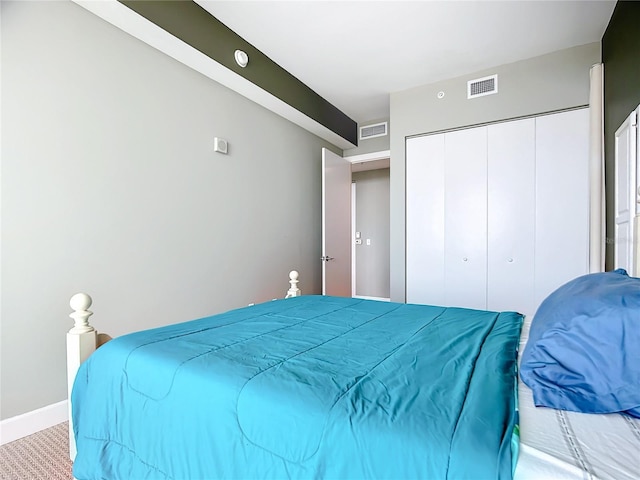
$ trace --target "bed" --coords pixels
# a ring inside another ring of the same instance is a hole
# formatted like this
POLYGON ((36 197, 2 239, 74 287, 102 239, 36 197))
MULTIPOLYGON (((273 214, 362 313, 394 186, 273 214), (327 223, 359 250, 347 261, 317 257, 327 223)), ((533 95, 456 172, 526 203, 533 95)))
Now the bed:
MULTIPOLYGON (((518 388, 520 431, 520 450, 515 475, 515 480, 606 480, 636 480, 640 478, 640 461, 637 456, 640 451, 640 420, 626 415, 618 414, 590 414, 535 406, 531 389, 519 379, 518 388)), ((532 318, 527 316, 524 323, 519 352, 524 351, 532 318)))
POLYGON ((585 414, 535 406, 530 390, 516 375, 518 355, 527 345, 531 321, 514 312, 495 312, 322 296, 300 296, 296 272, 291 272, 289 298, 238 309, 215 316, 115 338, 92 354, 97 335, 88 322, 90 301, 85 295, 72 299, 76 332, 68 334, 73 438, 77 445, 74 467, 75 478, 204 478, 270 478, 511 479, 639 478, 640 420, 623 414, 585 414))

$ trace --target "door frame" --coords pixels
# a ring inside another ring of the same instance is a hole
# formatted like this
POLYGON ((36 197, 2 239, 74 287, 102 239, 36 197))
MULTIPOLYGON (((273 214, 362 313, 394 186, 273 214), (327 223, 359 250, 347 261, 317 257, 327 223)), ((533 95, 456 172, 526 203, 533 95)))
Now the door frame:
POLYGON ((355 298, 356 296, 356 245, 355 241, 356 223, 356 201, 357 197, 356 192, 356 184, 353 180, 353 176, 352 175, 351 192, 351 258, 352 262, 351 267, 351 287, 352 297, 355 298))
POLYGON ((352 163, 362 163, 372 161, 388 159, 391 155, 390 150, 385 150, 383 151, 379 151, 362 154, 355 155, 351 156, 343 156, 344 159, 352 163))
MULTIPOLYGON (((359 296, 356 295, 356 251, 354 237, 355 239, 356 217, 356 185, 352 181, 351 200, 351 239, 352 261, 351 283, 352 295, 353 298, 371 299, 375 300, 390 301, 390 298, 359 296)), ((383 150, 373 152, 349 156, 343 156, 343 158, 352 164, 356 164, 382 160, 390 159, 391 155, 390 150, 383 150)))

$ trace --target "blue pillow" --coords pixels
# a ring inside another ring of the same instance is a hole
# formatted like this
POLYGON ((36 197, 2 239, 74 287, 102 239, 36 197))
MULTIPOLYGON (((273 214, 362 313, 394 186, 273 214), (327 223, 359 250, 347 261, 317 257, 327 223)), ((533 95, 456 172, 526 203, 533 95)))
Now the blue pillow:
POLYGON ((629 277, 624 269, 619 269, 611 272, 590 274, 579 277, 558 288, 542 302, 532 322, 528 342, 522 356, 520 373, 522 381, 532 389, 534 402, 538 406, 589 413, 604 413, 623 412, 635 417, 640 417, 640 278, 629 277))

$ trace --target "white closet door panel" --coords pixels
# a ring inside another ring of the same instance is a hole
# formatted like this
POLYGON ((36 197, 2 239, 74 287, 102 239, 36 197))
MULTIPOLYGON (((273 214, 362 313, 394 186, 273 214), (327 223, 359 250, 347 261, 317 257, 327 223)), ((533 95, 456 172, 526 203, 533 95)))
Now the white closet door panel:
POLYGON ((589 244, 588 214, 589 200, 588 156, 588 137, 589 127, 588 108, 565 112, 536 118, 536 241, 535 264, 535 294, 536 308, 545 297, 559 286, 576 277, 588 273, 589 244))
POLYGON ((535 184, 535 119, 527 119, 488 126, 488 268, 487 309, 498 311, 516 311, 526 314, 535 314, 534 297, 535 184))
POLYGON ((407 302, 415 303, 441 305, 445 304, 444 286, 444 134, 440 134, 408 139, 406 145, 406 254, 407 302))
POLYGON ((487 263, 487 127, 479 127, 445 134, 445 286, 444 284, 446 305, 471 308, 486 309, 487 263))

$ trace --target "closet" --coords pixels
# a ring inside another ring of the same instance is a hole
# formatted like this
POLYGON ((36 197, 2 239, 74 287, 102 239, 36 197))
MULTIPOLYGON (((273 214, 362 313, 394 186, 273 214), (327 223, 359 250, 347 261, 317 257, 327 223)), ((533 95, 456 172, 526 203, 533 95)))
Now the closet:
POLYGON ((588 271, 588 209, 589 205, 588 154, 588 108, 410 138, 406 142, 406 174, 407 302, 504 311, 509 309, 532 315, 542 300, 559 285, 588 271))

